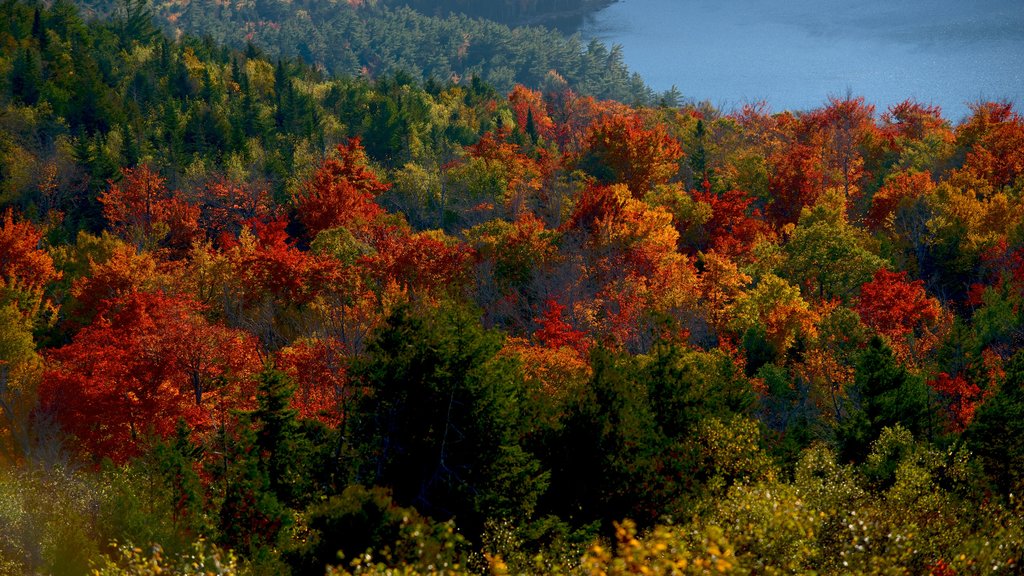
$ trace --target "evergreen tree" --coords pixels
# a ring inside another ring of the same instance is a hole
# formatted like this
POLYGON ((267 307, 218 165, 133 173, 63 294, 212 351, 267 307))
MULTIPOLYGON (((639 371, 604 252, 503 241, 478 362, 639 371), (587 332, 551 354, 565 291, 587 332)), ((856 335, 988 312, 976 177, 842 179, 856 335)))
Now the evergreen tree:
POLYGON ((308 472, 312 448, 303 434, 298 419, 298 411, 290 406, 296 388, 286 374, 269 366, 260 373, 257 394, 257 409, 251 416, 256 428, 256 445, 260 452, 262 464, 267 473, 270 489, 283 502, 292 503, 309 496, 310 486, 308 472))
POLYGON ((883 428, 892 427, 899 423, 918 438, 931 439, 934 429, 929 389, 921 378, 910 374, 896 359, 888 345, 879 337, 875 335, 861 353, 857 363, 855 381, 849 393, 850 399, 846 416, 838 423, 836 434, 841 458, 847 461, 862 461, 869 451, 871 442, 877 439, 883 428))
POLYGON ((435 311, 417 311, 404 307, 394 312, 370 344, 364 359, 355 365, 352 376, 368 390, 350 421, 354 449, 363 454, 360 479, 363 483, 389 486, 400 504, 414 506, 437 519, 458 518, 460 526, 473 532, 480 530, 485 518, 524 519, 532 513, 537 499, 546 486, 547 475, 540 470, 539 462, 518 443, 523 432, 523 380, 515 363, 497 356, 502 338, 495 332, 482 329, 477 317, 464 307, 448 304, 435 311))
POLYGON ((1000 383, 998 391, 979 408, 972 423, 965 433, 966 444, 972 452, 977 455, 995 486, 1004 494, 1019 493, 1024 486, 1024 446, 1020 443, 1024 435, 1024 351, 1018 351, 1009 362, 1005 376, 1000 383))

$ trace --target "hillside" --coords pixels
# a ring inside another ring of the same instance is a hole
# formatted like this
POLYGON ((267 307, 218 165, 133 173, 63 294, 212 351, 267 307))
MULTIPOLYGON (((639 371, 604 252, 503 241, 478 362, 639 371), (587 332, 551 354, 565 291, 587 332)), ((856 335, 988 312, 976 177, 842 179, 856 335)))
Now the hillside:
POLYGON ((1024 555, 1024 451, 1016 440, 1024 431, 1024 119, 1007 103, 977 102, 966 121, 953 126, 934 108, 909 101, 880 112, 852 95, 799 114, 751 106, 728 114, 709 106, 635 106, 583 94, 560 82, 500 91, 478 78, 468 82, 420 81, 408 74, 334 75, 301 62, 162 31, 138 5, 108 19, 85 19, 68 1, 46 6, 12 0, 0 9, 0 390, 0 574, 702 574, 1013 574, 1024 555))
MULTIPOLYGON (((549 28, 528 26, 515 27, 454 12, 431 17, 404 5, 372 2, 311 1, 298 3, 282 0, 215 2, 208 0, 187 1, 169 0, 152 2, 152 11, 163 29, 174 37, 185 34, 242 49, 251 44, 263 51, 271 59, 299 59, 320 70, 333 74, 374 78, 402 73, 418 81, 467 84, 475 77, 505 94, 517 83, 536 89, 566 83, 576 92, 631 103, 649 103, 657 97, 624 63, 620 47, 608 47, 596 41, 584 44, 578 34, 570 37, 549 28)), ((150 10, 142 0, 104 0, 89 5, 89 9, 103 16, 150 10)))

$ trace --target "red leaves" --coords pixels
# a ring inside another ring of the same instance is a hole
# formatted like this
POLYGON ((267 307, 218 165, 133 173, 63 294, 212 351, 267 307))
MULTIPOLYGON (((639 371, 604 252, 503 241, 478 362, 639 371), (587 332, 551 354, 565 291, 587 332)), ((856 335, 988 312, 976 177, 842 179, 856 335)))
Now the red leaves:
POLYGON ((711 219, 704 225, 708 238, 708 248, 730 257, 740 256, 749 252, 759 237, 770 235, 771 230, 760 216, 760 211, 749 208, 754 200, 741 190, 732 190, 719 195, 703 191, 694 192, 695 200, 709 204, 712 209, 711 219))
POLYGON ((614 115, 591 125, 587 134, 584 154, 580 162, 582 166, 589 167, 604 184, 621 183, 626 184, 633 196, 641 198, 654 186, 668 182, 678 171, 683 152, 679 142, 670 136, 664 126, 660 124, 647 128, 643 119, 637 114, 614 115))
POLYGON ((297 385, 297 389, 292 401, 293 406, 299 411, 300 418, 319 420, 331 426, 337 426, 343 417, 342 403, 348 391, 347 364, 347 356, 344 345, 333 339, 320 339, 316 340, 302 340, 280 351, 277 356, 279 367, 288 374, 297 385))
POLYGON ((824 187, 823 183, 824 177, 823 168, 813 147, 802 144, 794 144, 786 150, 775 155, 770 160, 772 167, 769 173, 769 189, 773 199, 766 211, 777 227, 786 224, 796 223, 803 207, 814 204, 824 187))
POLYGON ((12 210, 8 209, 0 220, 0 307, 13 300, 19 304, 19 308, 26 317, 33 316, 38 312, 43 300, 43 292, 48 285, 59 278, 60 274, 55 270, 52 259, 46 251, 39 247, 43 233, 29 222, 15 221, 12 210))
POLYGON ((563 226, 564 230, 579 230, 594 233, 602 222, 618 217, 624 209, 628 198, 623 192, 621 187, 592 185, 586 188, 579 197, 574 208, 571 216, 563 226))
POLYGON ((891 137, 900 137, 912 140, 921 140, 931 134, 938 134, 943 141, 952 141, 954 137, 947 124, 941 115, 940 107, 921 104, 912 100, 906 100, 889 108, 887 112, 882 115, 883 130, 891 137))
POLYGON ((973 419, 974 414, 984 397, 982 390, 976 385, 967 381, 961 374, 953 377, 943 371, 937 378, 928 382, 930 387, 944 396, 948 401, 947 407, 951 419, 950 424, 954 431, 963 432, 973 419))
POLYGON ((374 242, 378 254, 365 258, 362 263, 381 287, 389 282, 396 282, 402 287, 418 293, 437 291, 456 290, 466 287, 469 279, 469 267, 472 260, 472 251, 464 244, 437 232, 425 232, 409 234, 395 228, 389 233, 380 235, 374 242))
POLYGON ((134 169, 126 168, 122 170, 123 178, 118 182, 110 181, 110 188, 99 197, 105 218, 115 232, 138 247, 154 248, 161 242, 172 248, 187 249, 200 234, 198 222, 200 209, 174 196, 167 188, 164 179, 146 165, 134 169))
POLYGON ((255 300, 264 294, 270 294, 283 302, 300 305, 308 303, 336 278, 339 263, 331 258, 317 255, 298 249, 285 231, 287 222, 281 219, 256 225, 255 236, 243 237, 230 254, 234 270, 239 274, 246 299, 250 301, 255 300))
POLYGON ((472 157, 483 159, 489 167, 497 168, 506 185, 506 189, 502 199, 507 206, 514 206, 535 195, 542 188, 542 169, 538 162, 523 154, 517 144, 502 141, 508 131, 502 131, 497 134, 489 131, 475 144, 466 148, 472 157))
POLYGON ((339 226, 351 226, 371 222, 385 211, 374 202, 375 195, 388 190, 390 185, 380 182, 376 174, 367 167, 367 158, 359 139, 354 137, 346 144, 337 146, 337 156, 324 161, 311 179, 304 183, 293 199, 300 220, 306 227, 308 236, 312 238, 320 231, 339 226))
POLYGON ((942 315, 942 310, 937 300, 927 295, 921 280, 909 281, 906 272, 892 272, 879 268, 872 280, 862 286, 860 295, 855 307, 864 323, 889 338, 897 355, 905 361, 922 356, 935 342, 935 328, 942 315))
POLYGON ((876 228, 883 226, 902 204, 931 193, 936 186, 927 172, 906 171, 898 173, 887 179, 885 183, 875 194, 872 199, 872 203, 865 222, 869 227, 876 228))
POLYGON ((8 209, 0 222, 0 286, 4 283, 15 282, 39 289, 60 276, 54 268, 52 258, 39 247, 43 233, 29 222, 15 221, 12 210, 8 209))
POLYGON ((549 348, 556 349, 564 347, 571 347, 585 357, 591 343, 586 338, 585 332, 575 329, 562 319, 565 306, 559 304, 555 298, 548 298, 545 303, 544 309, 541 317, 537 319, 538 327, 533 336, 540 343, 549 348))
POLYGON ((237 235, 244 225, 269 219, 274 213, 274 207, 268 192, 261 187, 237 184, 224 179, 206 182, 198 203, 202 208, 202 220, 205 228, 211 237, 216 238, 223 234, 237 235))
POLYGON ((49 365, 39 388, 41 410, 53 416, 66 431, 75 435, 86 452, 96 458, 110 457, 119 463, 141 452, 150 434, 166 438, 173 433, 177 420, 182 417, 190 426, 200 429, 209 424, 214 406, 220 404, 225 408, 246 402, 250 395, 231 388, 245 382, 249 374, 259 366, 251 336, 209 323, 199 313, 199 306, 189 299, 157 293, 132 293, 110 302, 106 312, 77 334, 73 342, 48 354, 49 365))
POLYGON ((509 95, 508 99, 514 114, 517 127, 524 135, 532 129, 537 136, 546 139, 552 139, 555 134, 554 123, 548 114, 541 94, 517 84, 509 95))
POLYGON ((1024 119, 1014 111, 1011 103, 984 102, 973 106, 974 113, 968 121, 957 128, 957 144, 969 149, 962 171, 983 179, 995 188, 1013 185, 1024 173, 1024 119))

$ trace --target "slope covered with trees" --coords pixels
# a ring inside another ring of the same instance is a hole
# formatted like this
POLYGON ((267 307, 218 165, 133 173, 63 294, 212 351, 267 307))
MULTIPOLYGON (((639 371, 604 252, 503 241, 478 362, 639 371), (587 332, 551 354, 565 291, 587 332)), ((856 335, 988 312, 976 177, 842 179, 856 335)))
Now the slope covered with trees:
POLYGON ((0 452, 0 573, 292 573, 729 573, 980 574, 1018 571, 1024 547, 1021 504, 1024 453, 1016 439, 1024 426, 1024 235, 1024 119, 1007 103, 979 102, 961 125, 951 126, 936 109, 909 101, 879 113, 858 98, 834 98, 813 111, 773 113, 759 105, 728 113, 705 106, 639 107, 579 94, 563 83, 499 92, 484 83, 420 83, 407 76, 335 77, 304 65, 185 36, 175 40, 129 12, 108 21, 87 21, 66 1, 47 7, 13 0, 0 8, 0 452))
MULTIPOLYGON (((251 44, 266 52, 270 59, 299 59, 327 73, 374 78, 402 73, 417 81, 431 80, 442 85, 482 81, 504 94, 516 84, 537 88, 566 83, 576 92, 628 102, 646 103, 657 98, 679 98, 675 92, 658 96, 624 64, 621 46, 609 48, 596 40, 585 44, 578 34, 571 36, 540 26, 511 26, 479 17, 486 14, 429 10, 429 15, 402 3, 316 1, 298 3, 281 0, 224 2, 206 0, 152 2, 152 11, 161 27, 176 38, 184 34, 211 39, 241 50, 251 44)), ((142 0, 104 0, 80 5, 100 15, 117 17, 140 26, 147 22, 148 4, 142 0)), ((478 6, 495 7, 498 3, 486 2, 478 6)))

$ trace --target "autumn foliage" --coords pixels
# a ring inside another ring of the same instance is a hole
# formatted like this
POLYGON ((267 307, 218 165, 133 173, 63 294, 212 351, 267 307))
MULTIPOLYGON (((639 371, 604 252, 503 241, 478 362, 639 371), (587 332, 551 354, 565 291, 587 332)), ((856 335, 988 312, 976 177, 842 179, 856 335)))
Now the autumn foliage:
POLYGON ((120 463, 142 452, 153 438, 166 438, 173 432, 179 418, 194 428, 208 428, 232 409, 247 406, 253 390, 248 380, 259 364, 253 339, 247 334, 208 322, 202 317, 200 306, 187 298, 159 293, 132 292, 108 302, 105 312, 77 334, 71 343, 49 353, 50 366, 40 383, 40 409, 77 438, 83 453, 97 459, 109 457, 120 463))
POLYGON ((377 176, 367 165, 367 158, 359 138, 353 138, 348 143, 339 145, 336 150, 336 155, 328 158, 321 164, 311 179, 305 182, 296 193, 293 200, 299 219, 306 228, 308 236, 313 237, 317 232, 338 226, 360 226, 372 221, 384 211, 374 202, 376 195, 388 190, 389 186, 379 180, 377 176))
POLYGON ((582 166, 590 170, 603 184, 624 183, 634 196, 642 197, 655 185, 667 182, 679 169, 678 163, 683 155, 681 147, 667 132, 664 126, 656 125, 649 128, 639 114, 613 115, 589 127, 586 139, 586 145, 581 161, 582 166))
MULTIPOLYGON (((537 62, 542 88, 519 86, 503 97, 485 84, 501 67, 449 83, 367 68, 368 78, 338 79, 294 61, 267 62, 256 45, 237 53, 187 38, 139 40, 147 10, 129 1, 111 26, 74 21, 66 6, 12 2, 3 8, 13 24, 0 31, 4 97, 0 104, 0 527, 0 573, 73 573, 134 568, 171 572, 240 564, 253 573, 490 571, 498 573, 640 573, 654 565, 668 573, 962 573, 1018 571, 1024 537, 1017 498, 1024 480, 1024 305, 1024 121, 1010 103, 979 103, 955 126, 936 107, 909 100, 878 111, 862 97, 830 98, 815 110, 772 112, 764 102, 730 112, 702 104, 632 106, 575 92, 580 81, 537 62), (117 538, 123 557, 65 569, 58 554, 65 513, 86 528, 66 540, 100 558, 117 538), (44 497, 21 488, 45 477, 44 497)), ((596 44, 577 55, 591 71, 615 66, 618 50, 602 53, 596 44)), ((345 16, 412 13, 381 2, 338 7, 345 16)), ((486 47, 469 35, 454 49, 464 56, 486 47)), ((280 31, 280 22, 266 19, 248 31, 280 31)))
POLYGON ((882 268, 876 272, 872 281, 862 286, 859 300, 855 308, 865 323, 890 339, 891 344, 901 357, 908 359, 912 357, 918 358, 928 353, 936 343, 943 313, 937 300, 928 296, 923 288, 923 280, 910 281, 905 272, 891 272, 882 268))

